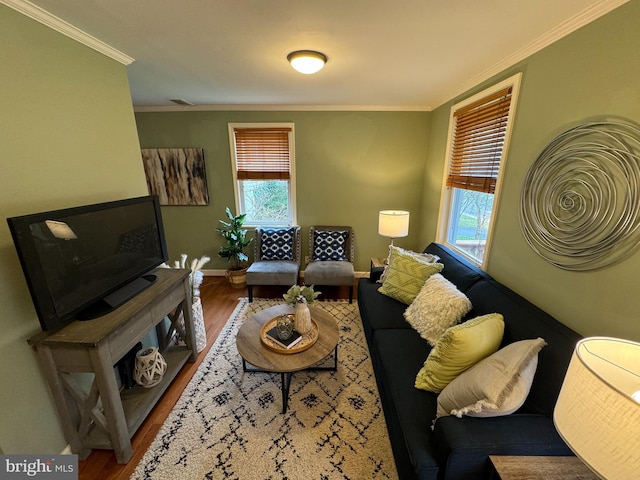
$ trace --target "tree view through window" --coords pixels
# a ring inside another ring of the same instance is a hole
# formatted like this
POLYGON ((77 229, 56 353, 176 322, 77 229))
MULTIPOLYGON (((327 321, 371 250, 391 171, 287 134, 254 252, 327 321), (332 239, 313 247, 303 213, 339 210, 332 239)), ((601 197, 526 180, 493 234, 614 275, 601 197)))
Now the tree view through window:
POLYGON ((289 222, 289 193, 288 182, 280 180, 263 180, 259 181, 249 180, 241 181, 242 185, 242 194, 240 200, 242 205, 241 210, 247 214, 247 222, 252 224, 271 223, 280 223, 285 224, 289 222))
POLYGON ((492 211, 494 195, 486 193, 454 188, 451 219, 447 236, 447 241, 463 250, 478 261, 482 260, 484 253, 492 211))

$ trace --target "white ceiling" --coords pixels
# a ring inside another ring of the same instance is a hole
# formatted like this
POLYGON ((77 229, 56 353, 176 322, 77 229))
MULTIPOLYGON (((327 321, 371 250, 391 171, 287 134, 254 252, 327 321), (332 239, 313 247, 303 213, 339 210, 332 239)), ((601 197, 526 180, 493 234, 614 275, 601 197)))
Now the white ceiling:
POLYGON ((158 107, 174 105, 169 99, 184 99, 196 104, 196 108, 256 108, 273 106, 314 109, 391 109, 430 110, 576 29, 617 7, 628 0, 218 0, 31 0, 0 0, 6 4, 33 16, 52 14, 124 55, 123 63, 128 63, 127 56, 135 60, 127 68, 133 102, 135 107, 158 107), (324 69, 310 76, 297 73, 287 63, 286 54, 297 49, 313 49, 324 53, 330 58, 324 69))

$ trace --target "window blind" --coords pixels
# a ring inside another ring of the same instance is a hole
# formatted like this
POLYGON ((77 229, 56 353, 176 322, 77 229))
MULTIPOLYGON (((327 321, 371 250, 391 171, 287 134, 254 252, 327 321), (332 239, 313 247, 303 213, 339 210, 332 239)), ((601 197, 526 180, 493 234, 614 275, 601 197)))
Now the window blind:
POLYGON ((290 176, 290 162, 289 139, 290 128, 234 128, 236 147, 236 164, 238 180, 288 180, 290 176))
POLYGON ((459 109, 453 113, 455 122, 454 127, 449 173, 446 181, 446 186, 494 194, 503 151, 512 93, 512 87, 508 87, 473 103, 459 109))

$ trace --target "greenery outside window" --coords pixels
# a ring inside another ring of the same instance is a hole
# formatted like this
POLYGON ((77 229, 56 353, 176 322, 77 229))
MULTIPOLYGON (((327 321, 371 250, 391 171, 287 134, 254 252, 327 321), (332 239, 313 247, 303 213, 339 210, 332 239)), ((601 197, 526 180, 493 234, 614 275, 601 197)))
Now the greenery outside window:
POLYGON ((275 226, 292 225, 296 223, 295 204, 295 190, 293 124, 288 123, 284 124, 229 124, 229 130, 234 180, 234 188, 237 212, 246 214, 246 224, 256 226, 266 225, 275 226))
POLYGON ((518 74, 470 98, 454 105, 451 110, 447 155, 448 164, 445 170, 437 233, 437 240, 455 250, 477 265, 485 267, 491 241, 491 236, 497 209, 501 179, 505 164, 521 76, 518 74))

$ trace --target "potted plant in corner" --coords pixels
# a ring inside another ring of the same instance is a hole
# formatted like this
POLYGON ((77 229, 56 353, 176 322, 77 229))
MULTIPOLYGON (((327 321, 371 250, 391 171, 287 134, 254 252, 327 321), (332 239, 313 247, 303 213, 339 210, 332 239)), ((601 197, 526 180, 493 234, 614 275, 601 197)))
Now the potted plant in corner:
POLYGON ((243 266, 243 262, 248 262, 248 257, 243 251, 253 240, 252 238, 248 240, 246 238, 247 230, 242 228, 246 214, 234 216, 227 206, 226 213, 229 221, 219 220, 223 226, 217 229, 221 234, 226 243, 219 250, 218 255, 233 263, 226 271, 226 276, 233 288, 242 288, 246 287, 246 274, 247 266, 243 266))

